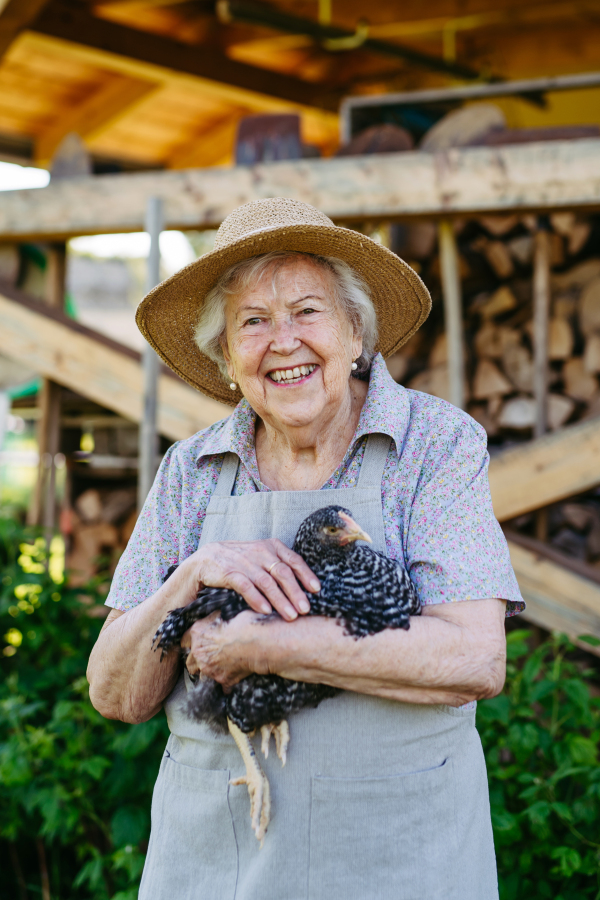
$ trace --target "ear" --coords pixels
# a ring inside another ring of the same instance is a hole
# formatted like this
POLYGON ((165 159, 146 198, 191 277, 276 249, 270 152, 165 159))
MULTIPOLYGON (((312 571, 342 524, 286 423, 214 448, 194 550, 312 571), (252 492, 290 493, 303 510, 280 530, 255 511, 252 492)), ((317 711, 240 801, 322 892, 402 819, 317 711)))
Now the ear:
POLYGON ((226 363, 228 374, 232 381, 236 380, 235 372, 232 364, 231 359, 228 348, 226 338, 223 334, 219 339, 219 341, 223 354, 226 363))
POLYGON ((363 347, 362 336, 361 336, 355 332, 353 337, 352 344, 352 359, 355 360, 361 356, 363 347))

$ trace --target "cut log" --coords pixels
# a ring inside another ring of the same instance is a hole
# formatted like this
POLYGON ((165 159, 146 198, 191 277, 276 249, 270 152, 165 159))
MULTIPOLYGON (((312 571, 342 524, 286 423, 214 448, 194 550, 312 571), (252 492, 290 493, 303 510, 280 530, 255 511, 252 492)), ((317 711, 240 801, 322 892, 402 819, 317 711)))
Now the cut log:
POLYGON ((550 219, 554 230, 567 239, 569 254, 576 255, 583 247, 587 241, 591 232, 591 226, 589 221, 583 221, 577 218, 576 214, 572 212, 561 212, 551 215, 550 219))
POLYGON ((4 282, 12 286, 16 285, 19 274, 20 264, 20 258, 18 246, 13 244, 7 244, 5 245, 0 245, 0 281, 4 282))
POLYGON ((114 526, 104 522, 87 525, 83 524, 74 528, 72 539, 73 543, 71 551, 67 558, 67 568, 69 572, 69 585, 74 586, 81 586, 86 583, 97 573, 97 558, 118 545, 119 537, 118 531, 114 526))
POLYGON ((386 360, 386 364, 391 376, 396 382, 401 383, 408 369, 409 363, 409 358, 400 352, 393 355, 386 360))
POLYGON ((509 241, 506 245, 510 253, 515 260, 522 265, 529 265, 533 257, 533 245, 534 243, 532 235, 524 235, 509 241))
POLYGON ((567 320, 563 318, 554 316, 550 321, 549 326, 549 358, 551 361, 564 360, 569 358, 573 350, 573 334, 571 326, 567 320))
POLYGON ((434 368, 438 366, 446 364, 448 361, 448 345, 447 334, 444 332, 436 338, 435 342, 429 356, 429 367, 434 368))
POLYGON ((471 106, 467 106, 451 111, 429 129, 421 142, 421 150, 435 151, 464 146, 488 134, 495 129, 505 129, 506 121, 503 111, 497 106, 490 103, 478 103, 471 106))
POLYGON ((96 522, 102 518, 103 506, 98 490, 94 489, 88 489, 78 497, 74 504, 77 512, 85 524, 96 522))
POLYGON ((547 422, 548 428, 552 431, 562 427, 570 417, 576 405, 573 400, 560 394, 549 393, 547 400, 547 422))
POLYGON ((583 362, 585 371, 591 374, 600 373, 600 334, 591 334, 586 341, 583 362))
POLYGON ((495 436, 498 432, 498 424, 494 417, 489 414, 489 408, 481 404, 473 404, 469 409, 469 413, 485 430, 489 438, 495 436))
POLYGON ((476 334, 474 341, 475 352, 478 358, 500 359, 502 355, 502 344, 500 330, 490 321, 486 321, 476 334))
POLYGON ((566 272, 552 275, 552 288, 555 293, 562 292, 567 292, 583 288, 595 279, 600 278, 600 259, 596 258, 591 258, 578 264, 566 272))
POLYGON ((517 300, 510 288, 504 285, 497 289, 484 304, 478 310, 484 319, 489 319, 501 314, 511 311, 517 307, 517 300))
POLYGON ((473 382, 473 397, 476 399, 488 399, 493 396, 498 395, 506 395, 513 392, 513 386, 502 373, 495 363, 488 359, 481 359, 477 366, 473 382))
POLYGON ((585 369, 583 359, 578 356, 566 361, 563 367, 563 372, 564 390, 566 394, 576 400, 588 402, 598 393, 598 382, 596 378, 585 369))
POLYGON ((498 420, 499 427, 515 430, 523 430, 532 428, 535 422, 536 414, 536 406, 533 397, 515 397, 505 402, 498 420))
POLYGON ((450 402, 450 392, 447 365, 440 365, 433 369, 428 369, 420 373, 411 380, 408 386, 411 389, 433 395, 450 402))
POLYGON ((507 247, 502 241, 490 241, 485 238, 481 238, 473 242, 472 247, 483 255, 499 279, 505 279, 510 277, 514 272, 514 268, 511 256, 507 247))
POLYGON ((577 222, 573 230, 568 239, 568 251, 570 255, 577 255, 583 248, 589 239, 591 232, 591 223, 582 221, 583 222, 577 222))
POLYGON ((549 256, 551 268, 562 266, 565 260, 565 251, 563 238, 559 235, 553 232, 548 232, 550 254, 549 256))
POLYGON ((501 237, 513 230, 519 224, 519 217, 515 214, 508 215, 488 216, 482 216, 478 218, 478 221, 487 232, 495 237, 501 237))
POLYGON ((580 302, 579 317, 581 330, 586 336, 596 331, 600 331, 600 276, 590 281, 584 288, 582 292, 580 302))
POLYGON ((526 393, 532 391, 533 387, 533 361, 530 352, 521 344, 511 343, 504 346, 502 357, 502 366, 505 373, 517 389, 526 393))
POLYGON ((574 424, 540 438, 500 452, 492 457, 489 470, 490 485, 495 515, 501 522, 586 491, 600 484, 600 416, 589 421, 574 424))

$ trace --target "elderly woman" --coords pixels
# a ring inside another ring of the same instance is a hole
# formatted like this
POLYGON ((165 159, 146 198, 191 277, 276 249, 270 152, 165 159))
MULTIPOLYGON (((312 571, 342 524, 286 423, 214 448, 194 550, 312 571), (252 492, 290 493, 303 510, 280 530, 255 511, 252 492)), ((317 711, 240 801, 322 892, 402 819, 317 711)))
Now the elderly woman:
POLYGON ((523 608, 502 533, 493 515, 488 486, 485 433, 468 415, 438 399, 400 387, 389 377, 384 360, 414 333, 429 313, 430 295, 412 269, 384 247, 355 232, 339 228, 313 207, 293 201, 271 198, 235 210, 220 227, 214 250, 149 293, 137 312, 140 329, 168 365, 204 394, 237 405, 229 418, 170 448, 116 573, 107 603, 112 608, 89 663, 90 699, 103 715, 129 722, 145 722, 165 706, 171 732, 153 797, 151 838, 140 896, 144 900, 371 900, 495 900, 497 885, 485 765, 475 725, 475 700, 499 693, 505 677, 504 617, 523 608), (274 816, 261 851, 251 831, 246 790, 231 783, 244 772, 234 741, 188 718, 180 707, 191 680, 174 653, 161 662, 150 649, 154 633, 170 610, 189 604, 204 585, 238 590, 251 608, 226 624, 213 617, 195 623, 185 636, 187 669, 218 680, 226 689, 253 672, 342 688, 340 695, 291 716, 292 741, 286 769, 270 757, 264 765, 273 791, 274 816), (333 502, 350 509, 377 549, 406 566, 424 609, 408 630, 389 630, 355 641, 330 619, 310 615, 306 594, 320 590, 314 574, 290 548, 298 524, 310 513, 333 502), (164 584, 167 568, 180 565, 164 584))

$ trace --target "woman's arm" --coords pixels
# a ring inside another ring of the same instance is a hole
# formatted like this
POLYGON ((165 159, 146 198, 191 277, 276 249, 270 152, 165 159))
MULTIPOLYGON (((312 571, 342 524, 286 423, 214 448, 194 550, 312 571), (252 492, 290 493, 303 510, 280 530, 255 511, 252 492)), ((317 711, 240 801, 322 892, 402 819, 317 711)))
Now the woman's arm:
POLYGON ((172 651, 160 662, 160 652, 152 653, 152 640, 159 626, 171 610, 185 606, 195 599, 200 589, 205 585, 231 588, 242 594, 252 609, 268 613, 274 608, 283 617, 281 621, 290 621, 309 610, 306 594, 299 585, 299 580, 308 592, 320 590, 320 584, 301 557, 276 539, 251 542, 221 542, 208 544, 187 558, 154 595, 125 613, 113 610, 107 619, 91 654, 87 672, 92 705, 105 717, 135 723, 149 720, 161 707, 163 701, 173 689, 180 671, 179 652, 172 651))
POLYGON ((191 649, 188 665, 229 686, 250 672, 271 673, 295 680, 324 683, 344 689, 399 701, 430 704, 442 703, 458 706, 471 700, 495 696, 504 685, 506 652, 504 626, 505 602, 499 599, 473 600, 424 607, 422 617, 412 617, 410 631, 389 630, 358 640, 348 637, 334 619, 305 616, 290 624, 274 618, 266 620, 246 612, 227 624, 215 620, 196 623, 187 633, 184 641, 191 649))

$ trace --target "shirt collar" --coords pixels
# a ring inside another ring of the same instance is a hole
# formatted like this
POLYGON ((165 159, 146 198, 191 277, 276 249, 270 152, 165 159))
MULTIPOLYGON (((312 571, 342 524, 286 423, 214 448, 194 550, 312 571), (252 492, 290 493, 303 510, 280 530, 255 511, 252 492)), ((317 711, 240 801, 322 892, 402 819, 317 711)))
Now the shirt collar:
MULTIPOLYGON (((381 355, 377 354, 372 362, 367 396, 360 415, 359 422, 351 446, 359 439, 371 433, 384 433, 394 440, 399 455, 409 422, 410 406, 407 391, 393 380, 381 355)), ((222 427, 210 434, 203 446, 198 458, 230 452, 234 452, 252 473, 256 467, 256 460, 254 443, 256 414, 245 398, 236 407, 230 417, 223 422, 222 427)))

